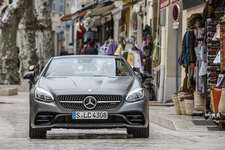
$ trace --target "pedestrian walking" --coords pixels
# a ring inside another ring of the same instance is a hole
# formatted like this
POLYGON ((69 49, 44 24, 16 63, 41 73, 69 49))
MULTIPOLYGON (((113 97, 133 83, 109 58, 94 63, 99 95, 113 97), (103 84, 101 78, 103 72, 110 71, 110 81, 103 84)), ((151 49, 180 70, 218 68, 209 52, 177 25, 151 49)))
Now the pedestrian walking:
POLYGON ((87 55, 97 55, 97 49, 94 48, 95 44, 92 40, 92 43, 91 41, 89 47, 85 50, 84 54, 87 55))
POLYGON ((68 47, 68 55, 74 55, 74 49, 73 51, 74 48, 73 43, 70 43, 68 47))
POLYGON ((63 45, 62 50, 60 53, 60 56, 68 55, 68 52, 66 51, 64 46, 63 45))
POLYGON ((19 70, 20 67, 20 61, 19 56, 20 50, 18 46, 16 50, 17 50, 17 66, 19 70))

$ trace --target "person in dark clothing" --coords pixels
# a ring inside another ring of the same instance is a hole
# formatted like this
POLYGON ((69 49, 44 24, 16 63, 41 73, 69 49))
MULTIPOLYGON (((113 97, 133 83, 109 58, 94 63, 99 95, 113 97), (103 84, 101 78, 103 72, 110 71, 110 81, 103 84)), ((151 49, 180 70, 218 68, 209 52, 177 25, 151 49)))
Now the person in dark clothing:
POLYGON ((88 48, 87 47, 84 53, 86 55, 97 55, 97 50, 94 48, 95 44, 93 41, 91 42, 90 43, 90 44, 88 48))
POLYGON ((60 56, 68 55, 68 53, 69 52, 65 51, 65 47, 62 47, 62 51, 60 52, 60 56))
POLYGON ((18 70, 20 67, 20 62, 19 55, 20 51, 18 46, 17 48, 17 55, 18 59, 17 64, 18 70))

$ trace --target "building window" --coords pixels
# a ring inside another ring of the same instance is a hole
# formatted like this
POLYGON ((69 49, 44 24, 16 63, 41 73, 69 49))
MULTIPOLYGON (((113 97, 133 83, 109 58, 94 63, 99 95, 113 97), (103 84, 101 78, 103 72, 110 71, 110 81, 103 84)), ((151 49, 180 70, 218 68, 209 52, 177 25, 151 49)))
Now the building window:
POLYGON ((64 14, 64 0, 59 0, 59 14, 62 15, 64 14))
POLYGON ((67 4, 71 4, 71 0, 67 0, 67 4))
POLYGON ((52 13, 56 13, 56 0, 53 0, 52 9, 52 13))

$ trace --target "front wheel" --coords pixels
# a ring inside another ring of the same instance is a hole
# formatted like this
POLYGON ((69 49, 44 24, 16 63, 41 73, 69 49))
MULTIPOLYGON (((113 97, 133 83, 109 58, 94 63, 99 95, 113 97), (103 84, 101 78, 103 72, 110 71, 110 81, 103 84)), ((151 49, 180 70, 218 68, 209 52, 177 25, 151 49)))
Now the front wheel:
POLYGON ((128 128, 127 131, 128 134, 133 134, 133 137, 136 138, 148 138, 149 136, 149 126, 148 124, 147 128, 128 128))
POLYGON ((30 120, 29 122, 29 137, 32 139, 42 139, 46 138, 46 130, 33 129, 31 126, 30 120))

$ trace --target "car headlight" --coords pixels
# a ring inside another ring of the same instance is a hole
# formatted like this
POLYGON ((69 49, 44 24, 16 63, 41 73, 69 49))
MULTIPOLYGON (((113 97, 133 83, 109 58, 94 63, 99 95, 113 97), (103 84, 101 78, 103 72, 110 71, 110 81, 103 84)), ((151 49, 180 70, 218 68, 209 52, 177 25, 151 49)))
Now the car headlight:
POLYGON ((140 88, 136 89, 132 91, 127 95, 126 100, 126 101, 130 102, 134 102, 140 100, 144 98, 144 89, 140 88))
POLYGON ((41 88, 36 88, 35 91, 35 99, 47 102, 50 102, 54 100, 54 99, 51 93, 48 91, 41 88))

